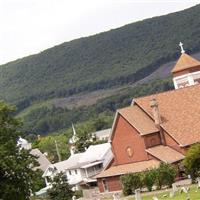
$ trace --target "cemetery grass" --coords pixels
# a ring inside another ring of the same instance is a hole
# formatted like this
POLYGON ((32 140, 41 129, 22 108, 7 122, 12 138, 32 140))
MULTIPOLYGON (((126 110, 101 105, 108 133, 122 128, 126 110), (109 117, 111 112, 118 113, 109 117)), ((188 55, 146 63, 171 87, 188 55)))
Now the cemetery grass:
MULTIPOLYGON (((145 193, 142 194, 142 200, 152 200, 154 195, 156 194, 156 196, 157 196, 159 200, 186 200, 186 199, 189 195, 190 199, 191 200, 200 200, 200 189, 197 189, 197 185, 192 185, 190 188, 190 192, 189 190, 188 195, 184 193, 176 192, 175 196, 170 198, 169 196, 169 192, 173 189, 169 189, 171 190, 161 192, 161 190, 158 194, 158 191, 154 191, 149 194, 150 195, 145 195, 145 193), (167 195, 165 198, 164 195, 167 195)), ((126 199, 130 200, 134 200, 136 199, 132 196, 133 197, 127 198, 126 199)))

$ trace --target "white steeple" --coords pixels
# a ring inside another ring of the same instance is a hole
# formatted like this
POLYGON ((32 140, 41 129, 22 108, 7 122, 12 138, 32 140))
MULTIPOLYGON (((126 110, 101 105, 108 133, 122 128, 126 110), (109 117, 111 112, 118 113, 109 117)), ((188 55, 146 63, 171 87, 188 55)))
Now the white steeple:
POLYGON ((73 136, 69 139, 70 151, 71 155, 74 155, 75 153, 76 148, 75 147, 75 143, 76 143, 78 139, 76 133, 76 132, 75 128, 72 122, 72 126, 73 136))

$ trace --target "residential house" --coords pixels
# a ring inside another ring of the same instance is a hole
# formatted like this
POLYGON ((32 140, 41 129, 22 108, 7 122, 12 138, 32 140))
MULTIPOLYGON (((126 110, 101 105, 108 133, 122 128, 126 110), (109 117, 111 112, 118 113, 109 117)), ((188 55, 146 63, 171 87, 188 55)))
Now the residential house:
POLYGON ((97 182, 94 176, 101 172, 104 168, 106 168, 108 164, 112 160, 113 156, 110 143, 106 143, 97 145, 92 145, 83 153, 75 153, 70 156, 67 160, 49 165, 45 171, 43 175, 43 178, 44 176, 47 187, 50 183, 50 182, 57 173, 61 172, 65 173, 66 177, 67 178, 70 185, 74 186, 74 189, 83 188, 89 188, 97 185, 97 182))
POLYGON ((35 170, 38 169, 42 170, 44 172, 46 170, 47 166, 49 166, 51 164, 49 160, 47 159, 46 155, 42 153, 39 149, 35 148, 36 149, 32 149, 32 144, 30 143, 25 139, 20 136, 17 142, 17 145, 21 148, 19 149, 23 149, 30 150, 30 154, 31 154, 37 157, 37 159, 39 166, 38 166, 34 168, 35 170))
POLYGON ((94 132, 93 134, 92 132, 92 137, 95 137, 97 141, 104 140, 104 141, 108 141, 109 137, 110 137, 111 129, 111 128, 107 129, 106 129, 94 132))

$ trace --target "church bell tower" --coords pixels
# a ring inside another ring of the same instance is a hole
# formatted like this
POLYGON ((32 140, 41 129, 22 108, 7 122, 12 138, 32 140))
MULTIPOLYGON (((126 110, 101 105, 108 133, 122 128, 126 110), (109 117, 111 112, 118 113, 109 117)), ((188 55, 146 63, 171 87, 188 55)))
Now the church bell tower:
POLYGON ((198 84, 200 83, 200 61, 199 61, 185 53, 185 52, 183 48, 183 44, 180 42, 179 46, 181 47, 181 55, 175 66, 172 70, 173 77, 173 81, 175 89, 177 89, 193 85, 198 84))

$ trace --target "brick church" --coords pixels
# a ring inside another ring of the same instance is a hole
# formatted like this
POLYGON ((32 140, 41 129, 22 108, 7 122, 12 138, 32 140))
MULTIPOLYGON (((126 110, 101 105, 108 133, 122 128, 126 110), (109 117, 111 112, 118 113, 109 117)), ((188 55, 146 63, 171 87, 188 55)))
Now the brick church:
POLYGON ((191 145, 200 141, 200 62, 185 53, 180 42, 182 56, 181 55, 172 71, 175 90, 165 92, 144 97, 133 99, 131 106, 117 110, 112 129, 110 140, 114 157, 109 166, 96 177, 100 192, 107 192, 118 191, 122 189, 122 186, 120 180, 120 176, 129 173, 135 173, 158 167, 161 161, 162 162, 174 164, 178 167, 180 162, 184 159, 186 151, 191 145))

